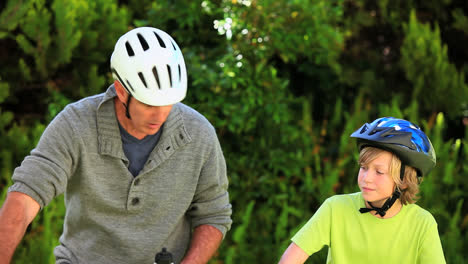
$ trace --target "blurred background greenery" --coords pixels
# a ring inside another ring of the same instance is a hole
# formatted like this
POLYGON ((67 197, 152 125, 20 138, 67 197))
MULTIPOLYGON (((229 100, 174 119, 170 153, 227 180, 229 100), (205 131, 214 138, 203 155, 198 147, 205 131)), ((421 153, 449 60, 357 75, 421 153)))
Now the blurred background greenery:
MULTIPOLYGON (((104 92, 112 80, 108 62, 114 45, 120 35, 137 26, 153 26, 169 32, 183 50, 189 74, 189 93, 184 102, 205 115, 216 127, 228 165, 234 225, 211 263, 276 263, 289 243, 292 236, 311 216, 324 199, 334 194, 358 191, 356 184, 358 152, 349 135, 362 124, 381 116, 393 116, 408 119, 421 126, 430 137, 438 155, 438 165, 422 183, 420 204, 436 217, 447 263, 463 263, 468 256, 468 199, 468 91, 466 79, 468 72, 468 6, 465 1, 365 0, 126 0, 9 0, 0 3, 0 202, 5 198, 12 172, 35 145, 46 125, 68 103, 92 94, 104 92)), ((63 199, 59 197, 41 212, 31 225, 16 253, 14 263, 54 263, 53 250, 61 232, 64 210, 63 199)), ((307 263, 325 263, 326 248, 309 259, 307 263)))

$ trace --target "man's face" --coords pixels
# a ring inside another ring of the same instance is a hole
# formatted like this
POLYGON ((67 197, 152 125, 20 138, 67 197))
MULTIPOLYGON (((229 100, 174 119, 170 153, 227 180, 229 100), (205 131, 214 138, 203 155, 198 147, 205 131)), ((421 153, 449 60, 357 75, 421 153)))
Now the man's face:
POLYGON ((166 120, 169 115, 173 105, 161 106, 151 106, 140 102, 134 98, 132 98, 129 106, 129 110, 131 119, 127 119, 127 124, 122 124, 128 133, 137 138, 141 139, 148 135, 152 135, 158 132, 161 127, 166 120))
POLYGON ((116 114, 121 125, 128 133, 138 139, 141 139, 148 135, 153 135, 157 133, 169 115, 173 105, 161 106, 153 106, 145 104, 132 97, 129 103, 129 112, 131 119, 127 118, 125 114, 126 110, 124 104, 126 104, 129 96, 122 85, 116 80, 114 84, 117 94, 115 101, 116 114))

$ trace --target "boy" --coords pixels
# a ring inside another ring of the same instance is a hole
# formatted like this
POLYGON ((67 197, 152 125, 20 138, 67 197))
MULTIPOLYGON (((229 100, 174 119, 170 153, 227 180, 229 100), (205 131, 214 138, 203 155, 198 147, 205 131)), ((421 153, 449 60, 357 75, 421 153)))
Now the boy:
POLYGON ((420 128, 408 121, 391 117, 384 117, 364 125, 350 136, 356 138, 360 152, 358 182, 361 192, 334 196, 326 200, 315 214, 297 234, 292 238, 292 242, 281 258, 280 264, 293 263, 304 263, 310 255, 318 251, 325 245, 329 246, 327 263, 445 263, 444 257, 435 219, 429 212, 414 204, 420 180, 435 166, 436 158, 431 142, 420 128))

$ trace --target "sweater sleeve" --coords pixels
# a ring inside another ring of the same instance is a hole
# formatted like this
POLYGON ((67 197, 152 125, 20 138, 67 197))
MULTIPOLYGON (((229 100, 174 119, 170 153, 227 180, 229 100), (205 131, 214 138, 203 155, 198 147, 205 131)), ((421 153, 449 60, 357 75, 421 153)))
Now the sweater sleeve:
POLYGON ((329 198, 323 203, 317 211, 305 225, 293 236, 292 241, 309 255, 319 251, 325 246, 329 246, 330 244, 331 220, 332 210, 329 198))
POLYGON ((229 200, 228 187, 228 181, 226 173, 226 163, 218 140, 215 133, 211 151, 207 159, 202 168, 199 178, 195 194, 191 205, 188 211, 188 215, 192 218, 192 228, 205 224, 214 226, 223 233, 223 237, 230 228, 232 222, 231 218, 232 210, 229 200))
POLYGON ((76 153, 77 143, 75 141, 76 135, 73 135, 72 128, 66 118, 64 112, 61 112, 48 126, 43 133, 35 149, 25 158, 20 166, 16 168, 12 176, 13 184, 8 191, 22 192, 30 196, 40 204, 41 209, 49 203, 55 197, 63 193, 67 187, 68 178, 71 174, 76 163, 76 153))

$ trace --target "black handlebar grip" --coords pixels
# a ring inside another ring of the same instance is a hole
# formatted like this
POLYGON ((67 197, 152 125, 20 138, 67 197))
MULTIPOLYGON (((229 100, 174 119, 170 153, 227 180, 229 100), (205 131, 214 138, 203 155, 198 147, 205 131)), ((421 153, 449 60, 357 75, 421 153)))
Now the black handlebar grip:
POLYGON ((163 248, 161 252, 157 253, 155 257, 155 264, 172 264, 173 262, 172 254, 165 249, 167 248, 163 248))

